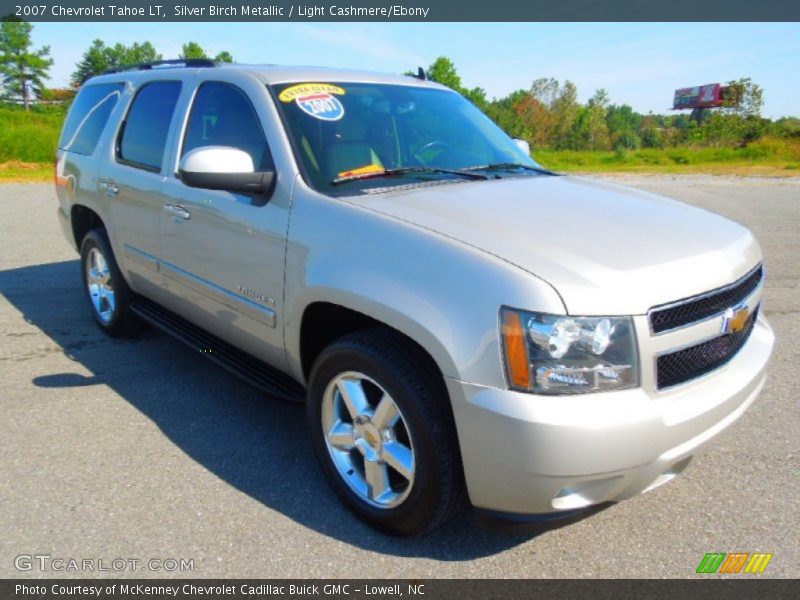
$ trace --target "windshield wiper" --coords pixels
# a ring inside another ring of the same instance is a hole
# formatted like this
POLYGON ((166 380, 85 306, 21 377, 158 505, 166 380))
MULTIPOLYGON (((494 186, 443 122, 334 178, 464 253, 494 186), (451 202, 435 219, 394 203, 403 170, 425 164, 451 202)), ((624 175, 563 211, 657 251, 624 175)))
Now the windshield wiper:
POLYGON ((396 176, 410 174, 421 173, 450 174, 476 180, 486 180, 490 177, 479 173, 471 172, 473 169, 459 170, 455 170, 431 167, 403 167, 365 173, 341 176, 334 179, 330 182, 333 185, 378 177, 396 176))
POLYGON ((556 173, 547 169, 521 163, 516 163, 509 162, 505 163, 491 163, 491 164, 468 167, 462 170, 467 172, 482 171, 490 171, 507 170, 522 169, 548 175, 556 175, 556 173))

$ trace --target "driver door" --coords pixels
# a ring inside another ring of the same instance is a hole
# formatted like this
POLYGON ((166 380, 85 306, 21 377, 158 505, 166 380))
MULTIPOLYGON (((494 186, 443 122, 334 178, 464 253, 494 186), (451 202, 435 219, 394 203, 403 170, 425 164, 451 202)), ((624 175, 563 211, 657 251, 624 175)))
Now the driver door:
MULTIPOLYGON (((277 322, 282 315, 284 258, 289 212, 289 198, 278 197, 289 193, 281 186, 275 186, 272 198, 189 187, 174 176, 167 179, 162 190, 164 204, 161 225, 162 269, 169 295, 170 308, 209 331, 273 365, 282 366, 285 360, 283 349, 283 326, 277 322)), ((239 87, 223 81, 206 81, 199 86, 193 99, 179 156, 202 146, 226 146, 241 149, 252 157, 256 170, 274 170, 263 127, 248 95, 239 87)))

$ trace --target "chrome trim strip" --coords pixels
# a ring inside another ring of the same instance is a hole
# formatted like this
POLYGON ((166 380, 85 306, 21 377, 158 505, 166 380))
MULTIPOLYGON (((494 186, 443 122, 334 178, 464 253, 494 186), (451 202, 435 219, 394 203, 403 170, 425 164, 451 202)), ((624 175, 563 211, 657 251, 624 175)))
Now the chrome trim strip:
POLYGON ((276 312, 249 299, 234 293, 216 284, 184 270, 177 266, 161 260, 161 271, 163 275, 227 307, 248 317, 265 324, 272 328, 276 328, 276 312))
POLYGON ((154 256, 128 244, 123 244, 124 252, 127 259, 142 265, 152 270, 157 271, 159 270, 159 260, 154 256))
POLYGON ((719 318, 724 312, 724 310, 699 320, 694 321, 669 329, 658 332, 654 332, 651 318, 653 312, 669 309, 694 302, 726 291, 734 288, 741 284, 761 267, 762 275, 758 284, 751 294, 746 300, 749 300, 763 287, 766 273, 763 269, 763 264, 759 263, 746 274, 738 279, 734 282, 718 288, 693 296, 679 300, 651 307, 646 314, 651 337, 655 337, 681 330, 715 318, 719 318))

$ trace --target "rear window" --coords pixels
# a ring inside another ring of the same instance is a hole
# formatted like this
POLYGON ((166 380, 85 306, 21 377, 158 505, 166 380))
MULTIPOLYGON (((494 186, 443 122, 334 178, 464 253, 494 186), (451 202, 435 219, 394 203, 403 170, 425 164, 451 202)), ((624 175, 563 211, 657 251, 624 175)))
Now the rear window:
POLYGON ((86 86, 82 88, 74 102, 64 125, 59 143, 59 148, 75 153, 88 155, 93 153, 109 117, 123 90, 123 83, 110 83, 86 86))
POLYGON ((152 171, 160 171, 171 121, 181 89, 181 83, 173 81, 160 81, 147 84, 139 90, 128 113, 118 145, 118 156, 123 162, 152 171))

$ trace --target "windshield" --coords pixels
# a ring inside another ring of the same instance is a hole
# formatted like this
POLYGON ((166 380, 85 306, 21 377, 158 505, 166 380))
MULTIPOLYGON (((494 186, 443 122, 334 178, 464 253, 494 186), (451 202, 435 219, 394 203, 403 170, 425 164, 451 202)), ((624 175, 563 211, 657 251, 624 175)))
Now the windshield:
POLYGON ((490 165, 518 165, 522 168, 537 167, 536 163, 512 140, 475 106, 454 92, 422 87, 365 83, 307 83, 272 85, 296 152, 309 184, 321 192, 337 195, 396 185, 423 184, 432 180, 476 179, 472 170, 473 177, 462 177, 458 171, 480 168, 490 165))

